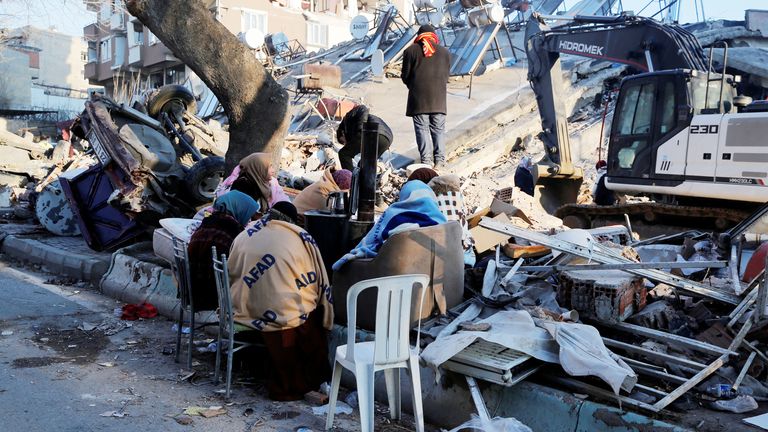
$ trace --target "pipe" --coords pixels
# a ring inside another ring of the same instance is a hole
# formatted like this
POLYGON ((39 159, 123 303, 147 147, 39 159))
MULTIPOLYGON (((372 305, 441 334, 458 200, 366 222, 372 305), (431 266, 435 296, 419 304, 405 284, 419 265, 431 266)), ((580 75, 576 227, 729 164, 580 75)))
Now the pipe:
POLYGON ((379 124, 375 122, 366 121, 363 126, 360 166, 360 174, 358 186, 358 191, 359 201, 357 216, 357 221, 374 221, 375 196, 376 190, 376 176, 378 152, 379 128, 379 124))

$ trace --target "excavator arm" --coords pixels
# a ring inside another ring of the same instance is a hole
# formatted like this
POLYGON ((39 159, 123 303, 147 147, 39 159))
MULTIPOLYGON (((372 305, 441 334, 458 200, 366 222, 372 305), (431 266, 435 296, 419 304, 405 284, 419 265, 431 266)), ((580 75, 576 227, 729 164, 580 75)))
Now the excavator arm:
POLYGON ((582 177, 582 171, 573 165, 567 125, 567 115, 563 97, 564 85, 560 59, 561 54, 575 55, 628 65, 643 72, 674 69, 708 70, 707 61, 701 46, 692 34, 676 25, 664 24, 649 18, 627 15, 606 17, 592 16, 576 16, 566 25, 550 29, 541 16, 533 13, 527 24, 525 37, 528 62, 528 79, 536 97, 542 124, 541 138, 545 148, 545 157, 534 166, 534 176, 539 184, 547 178, 570 181, 570 185, 547 181, 550 197, 541 199, 544 207, 550 209, 559 205, 548 201, 574 202, 582 177))

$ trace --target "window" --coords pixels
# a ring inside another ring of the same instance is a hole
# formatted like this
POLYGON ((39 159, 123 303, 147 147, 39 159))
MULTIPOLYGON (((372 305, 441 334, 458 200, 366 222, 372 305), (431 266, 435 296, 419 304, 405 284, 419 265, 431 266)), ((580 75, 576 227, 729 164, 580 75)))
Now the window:
POLYGON ((319 46, 324 48, 328 48, 328 25, 312 22, 307 22, 307 45, 319 46))
POLYGON ((97 42, 95 41, 88 41, 87 60, 87 62, 91 63, 92 62, 96 62, 98 58, 97 47, 97 42))
POLYGON ((149 78, 150 84, 151 89, 155 89, 159 88, 163 86, 163 73, 164 72, 160 71, 159 72, 151 73, 149 78))
POLYGON ((112 59, 112 41, 110 37, 99 42, 99 48, 100 62, 104 63, 112 59))
POLYGON ((655 87, 655 83, 647 83, 630 87, 626 92, 619 111, 618 135, 623 136, 629 135, 646 134, 650 132, 653 110, 655 87))
POLYGON ((675 87, 673 82, 667 81, 663 86, 662 92, 660 96, 662 105, 661 110, 661 118, 659 123, 660 127, 659 134, 660 137, 675 129, 677 123, 677 119, 675 113, 676 102, 675 95, 675 87))
POLYGON ((87 51, 82 51, 81 54, 81 61, 84 62, 89 62, 89 52, 87 51))
POLYGON ((185 77, 185 65, 180 65, 173 68, 169 68, 165 70, 165 84, 183 84, 185 77))
POLYGON ((260 31, 264 34, 267 34, 267 14, 263 12, 259 11, 251 10, 243 10, 241 14, 241 31, 245 32, 251 29, 256 29, 260 31))
POLYGON ((150 45, 154 45, 158 43, 158 40, 156 36, 150 31, 148 31, 148 44, 150 45))
POLYGON ((126 51, 126 39, 124 36, 120 36, 113 39, 114 51, 114 59, 113 66, 120 66, 124 64, 126 51))
POLYGON ((133 29, 132 46, 136 46, 143 45, 144 41, 144 29, 142 24, 134 21, 133 25, 133 29))

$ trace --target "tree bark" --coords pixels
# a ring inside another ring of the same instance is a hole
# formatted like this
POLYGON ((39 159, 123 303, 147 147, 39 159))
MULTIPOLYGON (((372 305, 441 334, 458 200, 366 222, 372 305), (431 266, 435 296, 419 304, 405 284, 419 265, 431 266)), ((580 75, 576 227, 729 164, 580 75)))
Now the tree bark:
POLYGON ((160 41, 201 78, 218 99, 229 119, 229 145, 226 155, 226 164, 228 172, 244 157, 254 152, 271 152, 277 169, 286 131, 289 123, 288 94, 271 76, 248 48, 235 37, 224 25, 217 21, 201 0, 126 0, 127 10, 147 27, 160 41))

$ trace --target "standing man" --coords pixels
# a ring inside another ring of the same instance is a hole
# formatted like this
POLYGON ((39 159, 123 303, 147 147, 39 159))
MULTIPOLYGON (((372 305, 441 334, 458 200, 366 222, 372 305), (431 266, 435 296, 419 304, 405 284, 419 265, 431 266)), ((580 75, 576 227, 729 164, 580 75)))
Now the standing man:
POLYGON ((347 113, 343 118, 337 129, 336 135, 338 142, 344 146, 338 153, 341 167, 346 170, 353 171, 355 166, 353 159, 357 155, 361 153, 362 137, 362 132, 363 124, 368 121, 378 123, 379 127, 378 157, 388 150, 393 140, 393 135, 389 126, 380 118, 369 113, 369 109, 364 105, 358 105, 347 113))
POLYGON ((450 69, 450 52, 440 44, 433 26, 426 24, 420 27, 414 44, 404 51, 401 78, 409 90, 406 114, 413 119, 417 145, 422 163, 442 168, 445 163, 445 127, 447 100, 447 85, 450 69))

